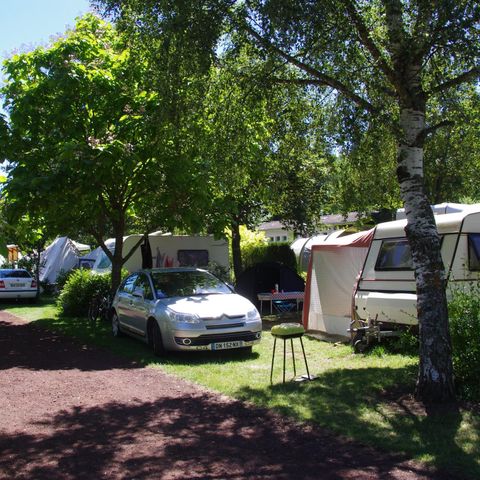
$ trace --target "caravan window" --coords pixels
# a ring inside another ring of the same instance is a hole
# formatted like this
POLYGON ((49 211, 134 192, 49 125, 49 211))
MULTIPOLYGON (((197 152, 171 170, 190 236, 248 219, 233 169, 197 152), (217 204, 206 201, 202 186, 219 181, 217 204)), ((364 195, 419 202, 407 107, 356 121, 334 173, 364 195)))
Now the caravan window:
POLYGON ((468 249, 469 253, 468 257, 469 263, 469 270, 474 271, 480 271, 480 234, 470 233, 468 236, 468 244, 469 248, 468 249))
POLYGON ((407 239, 391 239, 382 241, 381 246, 375 267, 376 270, 412 270, 413 266, 410 248, 407 239))
POLYGON ((208 250, 178 250, 177 255, 179 266, 183 267, 184 266, 204 267, 208 266, 209 260, 209 254, 208 250))

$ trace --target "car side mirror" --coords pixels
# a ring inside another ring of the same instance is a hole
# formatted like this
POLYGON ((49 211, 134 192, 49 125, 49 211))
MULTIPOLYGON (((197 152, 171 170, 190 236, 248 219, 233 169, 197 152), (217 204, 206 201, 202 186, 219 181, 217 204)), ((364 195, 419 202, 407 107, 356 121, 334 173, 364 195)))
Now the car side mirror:
POLYGON ((132 294, 134 297, 141 298, 143 299, 144 295, 144 291, 143 288, 135 288, 132 294))

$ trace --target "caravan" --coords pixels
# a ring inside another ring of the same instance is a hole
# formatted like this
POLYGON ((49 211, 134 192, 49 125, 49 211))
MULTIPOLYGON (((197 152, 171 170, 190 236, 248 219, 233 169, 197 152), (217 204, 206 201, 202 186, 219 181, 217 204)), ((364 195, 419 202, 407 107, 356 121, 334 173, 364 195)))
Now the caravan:
MULTIPOLYGON (((347 337, 352 319, 364 325, 373 320, 382 324, 381 328, 385 330, 417 325, 416 298, 416 286, 409 245, 405 235, 406 219, 379 224, 368 232, 340 237, 313 247, 307 278, 305 307, 303 320, 305 328, 347 337)), ((465 287, 480 280, 480 206, 467 206, 463 211, 435 216, 438 231, 441 237, 441 251, 448 283, 448 293, 455 286, 465 287)))
MULTIPOLYGON (((377 225, 354 295, 355 315, 361 320, 376 319, 384 324, 417 325, 416 300, 416 287, 410 249, 405 234, 406 219, 377 225)), ((465 286, 480 279, 480 208, 476 209, 467 209, 462 212, 434 216, 441 239, 441 251, 448 283, 448 292, 455 286, 465 286)))
MULTIPOLYGON (((216 240, 213 236, 195 236, 166 234, 161 232, 155 232, 148 235, 151 254, 151 266, 155 268, 160 267, 170 267, 189 266, 205 268, 210 264, 216 264, 228 271, 229 265, 229 253, 227 240, 221 239, 216 240)), ((139 246, 123 266, 129 273, 134 272, 142 268, 142 250, 139 244, 145 236, 135 233, 124 238, 123 251, 123 256, 127 255, 133 247, 139 246)), ((92 271, 99 273, 109 271, 111 267, 111 262, 101 248, 95 250, 96 256, 92 271)), ((110 239, 105 243, 111 252, 115 249, 115 241, 110 239)))

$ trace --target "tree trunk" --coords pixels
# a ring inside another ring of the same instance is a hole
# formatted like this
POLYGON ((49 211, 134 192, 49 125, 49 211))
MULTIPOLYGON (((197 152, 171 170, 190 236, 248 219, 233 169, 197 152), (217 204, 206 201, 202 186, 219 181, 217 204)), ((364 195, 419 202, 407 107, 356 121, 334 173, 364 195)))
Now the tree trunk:
POLYGON ((112 260, 111 273, 111 291, 112 295, 114 294, 121 282, 121 272, 123 264, 123 231, 118 233, 118 230, 115 234, 115 248, 112 260))
POLYGON ((423 140, 419 140, 425 128, 425 110, 405 107, 401 111, 400 123, 404 136, 399 146, 397 174, 407 217, 406 233, 412 253, 417 292, 417 309, 420 338, 420 362, 416 390, 416 397, 426 403, 441 403, 453 401, 455 397, 451 356, 451 347, 448 324, 448 313, 445 287, 446 283, 444 268, 440 249, 441 245, 432 209, 424 192, 423 177, 423 140))
POLYGON ((38 244, 37 248, 37 252, 35 260, 35 268, 36 272, 35 273, 35 277, 37 288, 37 298, 40 294, 40 276, 41 258, 41 254, 43 250, 43 244, 38 244))
POLYGON ((236 221, 232 221, 231 225, 232 237, 231 239, 232 257, 235 280, 236 282, 243 270, 242 261, 240 242, 241 241, 240 228, 240 224, 236 221))

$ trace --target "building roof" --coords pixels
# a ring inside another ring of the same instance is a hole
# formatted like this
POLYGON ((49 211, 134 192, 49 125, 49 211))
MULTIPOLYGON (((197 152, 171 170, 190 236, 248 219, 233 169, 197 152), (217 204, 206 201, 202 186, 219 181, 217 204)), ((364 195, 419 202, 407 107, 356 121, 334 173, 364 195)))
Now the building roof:
POLYGON ((283 225, 280 221, 271 221, 269 222, 265 222, 260 224, 258 228, 258 230, 263 231, 277 229, 290 230, 288 226, 283 225))

